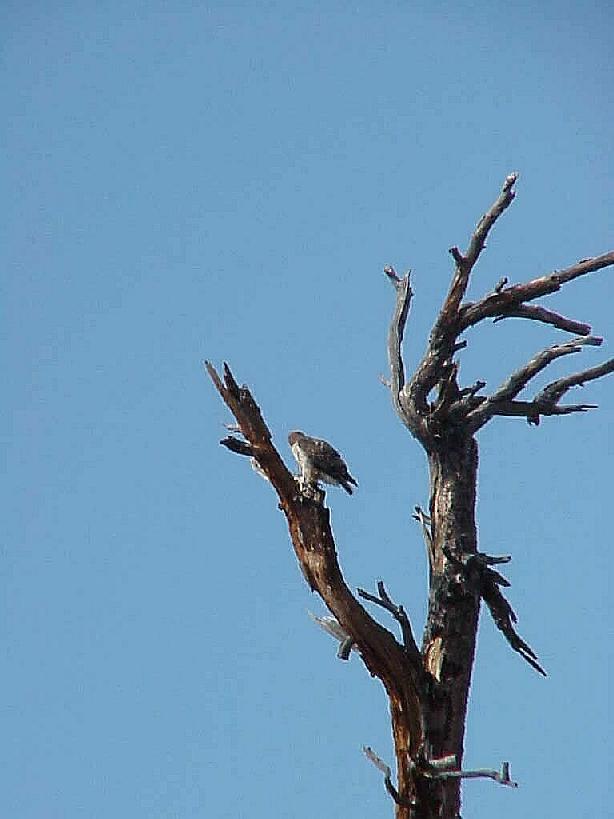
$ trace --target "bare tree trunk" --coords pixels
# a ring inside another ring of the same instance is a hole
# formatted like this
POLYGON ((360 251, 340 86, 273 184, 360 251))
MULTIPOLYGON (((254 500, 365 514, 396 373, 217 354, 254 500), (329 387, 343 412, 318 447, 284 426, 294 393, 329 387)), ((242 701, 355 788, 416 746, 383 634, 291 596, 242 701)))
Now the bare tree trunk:
MULTIPOLYGON (((429 751, 431 758, 455 757, 460 768, 462 764, 465 721, 476 639, 480 602, 479 592, 467 587, 455 564, 446 558, 446 552, 460 560, 477 552, 475 509, 478 454, 476 440, 454 435, 446 444, 429 453, 431 495, 430 504, 433 561, 428 614, 422 649, 426 669, 440 684, 429 701, 427 718, 429 751)), ((445 784, 443 816, 456 816, 460 809, 460 779, 447 779, 445 784)))
POLYGON ((345 583, 339 564, 323 490, 295 478, 288 470, 272 442, 271 434, 248 387, 240 387, 226 364, 222 376, 207 362, 208 373, 236 420, 239 437, 229 436, 220 443, 236 453, 250 457, 255 468, 273 485, 287 521, 292 544, 306 582, 322 599, 333 617, 320 623, 340 640, 339 658, 346 660, 353 645, 370 673, 380 679, 389 697, 396 762, 396 786, 390 768, 369 746, 364 748, 366 756, 384 775, 384 785, 394 802, 396 819, 456 819, 460 816, 461 778, 486 777, 512 787, 508 762, 499 770, 463 771, 462 766, 467 709, 481 601, 485 602, 495 623, 512 648, 538 672, 545 675, 531 647, 516 633, 516 615, 500 589, 510 585, 493 567, 511 560, 509 556, 495 557, 478 551, 475 512, 478 460, 477 431, 495 416, 521 416, 537 426, 541 417, 588 411, 592 405, 560 405, 560 400, 573 387, 614 372, 614 359, 552 382, 529 400, 517 399, 532 379, 555 359, 579 352, 584 345, 600 346, 602 339, 590 335, 590 326, 529 302, 559 290, 564 283, 614 264, 614 252, 583 260, 568 268, 519 284, 507 286, 507 278, 498 282, 493 291, 474 303, 463 303, 470 275, 493 225, 513 201, 516 174, 509 175, 498 198, 479 221, 464 254, 454 246, 450 251, 456 266, 450 289, 432 330, 424 357, 407 384, 401 349, 412 296, 409 274, 400 278, 391 266, 384 269, 397 294, 388 339, 391 399, 401 421, 425 449, 430 469, 430 515, 415 507, 429 554, 430 582, 428 612, 421 648, 417 646, 407 612, 390 598, 381 580, 375 594, 358 588, 358 597, 387 611, 399 625, 400 640, 373 618, 345 583), (459 386, 457 356, 468 344, 459 335, 485 319, 501 320, 514 317, 537 321, 578 336, 540 351, 488 396, 478 395, 486 385, 480 381, 465 387, 459 386))

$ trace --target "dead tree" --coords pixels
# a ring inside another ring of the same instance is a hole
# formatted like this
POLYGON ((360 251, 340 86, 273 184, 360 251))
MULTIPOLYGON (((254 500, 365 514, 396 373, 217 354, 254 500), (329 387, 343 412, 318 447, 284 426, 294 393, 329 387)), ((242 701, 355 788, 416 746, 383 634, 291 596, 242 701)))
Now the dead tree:
POLYGON ((483 600, 507 642, 538 672, 545 675, 534 652, 515 630, 516 615, 500 589, 510 585, 493 566, 510 560, 478 552, 475 517, 478 452, 476 432, 496 416, 523 416, 529 424, 539 425, 541 417, 585 412, 594 405, 559 403, 571 388, 614 372, 614 359, 552 382, 528 400, 519 397, 531 380, 554 360, 602 343, 587 324, 569 319, 535 303, 536 299, 553 293, 572 280, 614 264, 614 252, 582 260, 572 266, 517 285, 503 279, 477 302, 463 302, 469 279, 494 224, 513 201, 516 174, 508 175, 498 198, 476 226, 466 251, 450 248, 455 267, 450 288, 428 340, 427 349, 412 378, 406 379, 401 348, 412 296, 409 273, 400 278, 390 266, 384 270, 397 295, 388 338, 391 400, 402 423, 426 450, 430 473, 430 513, 416 509, 429 554, 430 587, 427 619, 420 648, 404 608, 392 601, 381 581, 375 594, 359 589, 356 597, 344 582, 323 493, 307 493, 286 466, 275 447, 268 428, 248 387, 239 386, 226 363, 221 377, 210 363, 206 364, 211 379, 236 420, 235 434, 220 442, 238 454, 249 456, 255 468, 271 482, 287 521, 294 551, 309 587, 319 594, 333 617, 318 619, 341 640, 340 656, 346 658, 354 647, 370 673, 381 680, 389 698, 396 763, 396 785, 389 767, 368 746, 364 750, 369 759, 383 772, 385 785, 394 802, 396 819, 455 819, 459 816, 461 778, 481 775, 512 786, 507 762, 500 771, 462 771, 464 732, 480 605, 483 600), (460 386, 457 354, 467 343, 460 338, 466 330, 489 318, 497 322, 511 316, 542 322, 575 336, 541 351, 486 396, 484 382, 460 386), (400 626, 400 640, 378 622, 359 601, 359 597, 388 611, 400 626))

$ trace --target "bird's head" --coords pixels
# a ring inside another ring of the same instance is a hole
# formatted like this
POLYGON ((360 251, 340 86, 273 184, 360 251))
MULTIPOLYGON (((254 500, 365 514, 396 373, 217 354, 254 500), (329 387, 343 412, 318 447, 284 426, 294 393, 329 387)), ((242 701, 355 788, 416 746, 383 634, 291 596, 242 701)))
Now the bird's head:
POLYGON ((301 439, 305 437, 301 431, 291 431, 288 436, 288 442, 291 447, 296 443, 300 443, 301 439))

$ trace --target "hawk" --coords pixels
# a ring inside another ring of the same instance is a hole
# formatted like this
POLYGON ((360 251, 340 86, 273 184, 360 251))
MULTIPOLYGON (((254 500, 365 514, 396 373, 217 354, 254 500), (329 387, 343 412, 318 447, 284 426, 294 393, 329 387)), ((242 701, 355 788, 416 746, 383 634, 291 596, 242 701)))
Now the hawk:
POLYGON ((358 486, 356 480, 351 476, 345 463, 340 454, 326 441, 308 436, 299 431, 294 431, 289 434, 288 439, 293 454, 301 469, 301 478, 304 483, 316 486, 318 481, 342 487, 348 494, 352 494, 352 486, 358 486))

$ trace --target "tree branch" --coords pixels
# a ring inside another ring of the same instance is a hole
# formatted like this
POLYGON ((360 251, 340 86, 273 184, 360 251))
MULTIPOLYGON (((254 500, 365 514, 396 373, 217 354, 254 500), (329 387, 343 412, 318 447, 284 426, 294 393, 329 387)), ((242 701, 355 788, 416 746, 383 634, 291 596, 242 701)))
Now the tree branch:
POLYGON ((412 427, 401 399, 403 389, 405 385, 405 372, 402 353, 402 346, 405 328, 413 294, 410 283, 410 272, 400 279, 392 266, 386 266, 383 271, 396 290, 395 307, 388 334, 388 357, 391 376, 390 385, 391 396, 394 408, 402 422, 412 431, 412 427))
POLYGON ((462 297, 464 297, 472 270, 485 245, 486 239, 496 221, 513 201, 515 195, 513 188, 518 174, 512 173, 506 179, 499 197, 478 223, 470 240, 468 248, 464 256, 456 246, 449 250, 457 265, 449 291, 431 333, 427 350, 412 379, 405 389, 400 402, 406 407, 408 403, 411 408, 406 414, 411 431, 426 445, 430 444, 424 429, 424 417, 428 411, 427 400, 430 392, 439 380, 443 367, 452 357, 455 351, 455 344, 462 329, 459 322, 462 297))
POLYGON ((540 422, 540 416, 561 416, 596 409, 598 405, 590 404, 566 405, 560 406, 556 405, 540 404, 535 401, 511 401, 498 404, 494 415, 508 417, 524 417, 530 425, 538 426, 540 422))
POLYGON ((406 799, 399 794, 399 792, 392 782, 392 775, 391 768, 368 746, 363 746, 363 752, 367 758, 371 761, 374 766, 384 774, 384 783, 387 791, 395 803, 402 807, 413 808, 416 803, 412 800, 406 799))
POLYGON ((510 604, 500 590, 500 586, 510 587, 510 583, 502 575, 490 568, 491 565, 510 562, 510 556, 495 557, 481 553, 464 553, 458 558, 448 547, 444 547, 444 552, 449 560, 459 568, 469 588, 480 595, 486 604, 497 627, 502 633, 508 643, 523 659, 543 676, 548 676, 537 660, 537 656, 531 648, 518 634, 514 627, 517 617, 510 604))
MULTIPOLYGON (((499 407, 509 407, 509 402, 516 397, 529 382, 533 378, 553 361, 563 356, 578 352, 584 345, 600 346, 602 342, 601 338, 589 336, 575 338, 562 344, 556 344, 538 353, 524 366, 512 374, 491 396, 486 398, 477 408, 469 412, 467 416, 467 421, 472 432, 476 431, 492 417, 498 414, 499 407)), ((501 414, 509 414, 507 411, 501 414)))
MULTIPOLYGON (((500 195, 492 206, 480 220, 471 238, 469 246, 463 260, 464 265, 469 267, 471 271, 484 247, 488 234, 496 221, 511 204, 515 196, 513 187, 518 177, 518 173, 510 173, 505 180, 500 195)), ((454 247, 451 251, 458 263, 457 255, 453 252, 458 250, 454 247)))
MULTIPOLYGON (((220 395, 234 416, 258 467, 274 487, 279 499, 279 505, 286 517, 293 547, 304 576, 312 590, 317 592, 342 629, 355 643, 368 670, 382 681, 396 710, 404 715, 404 743, 410 753, 416 753, 423 737, 422 706, 423 691, 416 686, 415 680, 424 673, 421 665, 395 638, 391 633, 372 618, 347 587, 339 565, 330 522, 330 512, 323 504, 324 492, 316 498, 304 494, 272 443, 270 432, 248 388, 237 384, 228 365, 224 363, 224 377, 223 381, 212 365, 206 361, 206 369, 220 395)), ((408 781, 402 780, 403 788, 409 788, 408 781)))
MULTIPOLYGON (((598 379, 603 376, 614 372, 614 359, 610 359, 602 364, 575 374, 561 378, 548 385, 538 394, 534 400, 536 404, 543 405, 556 404, 568 390, 575 386, 582 386, 587 382, 598 379)), ((595 408, 594 405, 581 405, 586 409, 595 408)))
POLYGON ((376 605, 380 606, 389 612, 400 625, 403 638, 404 646, 407 652, 414 657, 417 666, 421 667, 420 653, 414 638, 410 620, 402 605, 398 605, 394 603, 386 591, 384 583, 381 580, 377 583, 378 595, 376 596, 360 588, 356 590, 360 597, 376 605))
POLYGON ((569 267, 560 271, 557 271, 551 275, 556 276, 561 285, 582 276, 606 267, 614 265, 614 250, 596 257, 584 259, 569 267))
MULTIPOLYGON (((486 318, 506 315, 507 311, 515 309, 526 302, 559 291, 562 285, 579 277, 596 271, 600 269, 614 265, 614 250, 600 256, 583 260, 565 269, 532 280, 525 283, 505 287, 486 296, 477 302, 462 306, 460 310, 459 333, 486 318)), ((574 328, 570 332, 578 332, 574 328)), ((585 334, 579 331, 579 335, 585 334)))
POLYGON ((534 320, 551 325, 559 329, 582 336, 586 336, 590 334, 592 327, 588 324, 569 319, 555 312, 538 305, 519 304, 508 308, 502 308, 500 313, 494 319, 495 323, 505 319, 514 317, 534 320))
POLYGON ((429 568, 429 587, 432 578, 432 574, 435 566, 435 555, 432 534, 432 520, 419 505, 415 505, 413 517, 420 524, 426 548, 428 568, 429 568))
POLYGON ((498 587, 495 582, 485 582, 481 594, 489 610, 497 628, 501 631, 509 645, 530 665, 537 671, 545 677, 546 673, 537 660, 537 656, 527 643, 520 637, 514 627, 517 617, 511 606, 498 587))
POLYGON ((253 447, 244 441, 234 436, 228 436, 221 440, 220 444, 236 454, 240 454, 246 456, 253 457, 254 453, 253 447))
POLYGON ((448 757, 441 760, 432 760, 429 771, 424 775, 437 779, 456 778, 489 778, 500 784, 515 788, 519 785, 510 779, 510 766, 508 762, 503 762, 501 771, 487 769, 469 770, 464 771, 447 766, 456 763, 455 757, 448 757))
POLYGON ((309 615, 316 624, 323 630, 339 642, 337 654, 338 658, 345 661, 349 660, 351 651, 358 651, 352 637, 347 634, 342 628, 334 616, 330 615, 326 616, 318 616, 309 611, 309 615))
POLYGON ((524 416, 530 424, 539 425, 540 416, 559 416, 596 409, 597 405, 593 404, 559 405, 558 402, 568 390, 575 386, 582 386, 588 381, 595 380, 614 371, 614 359, 611 359, 597 366, 557 380, 548 385, 530 402, 518 401, 507 401, 497 405, 495 414, 505 416, 524 416))
POLYGON ((496 221, 511 204, 515 196, 513 188, 518 176, 515 172, 506 177, 500 195, 487 212, 480 219, 471 237, 467 251, 464 256, 456 246, 451 248, 450 252, 456 263, 456 269, 451 285, 440 314, 440 318, 434 329, 434 335, 442 335, 456 317, 463 297, 466 291, 472 270, 485 245, 487 236, 496 221), (438 329, 437 325, 441 322, 442 327, 438 329))

